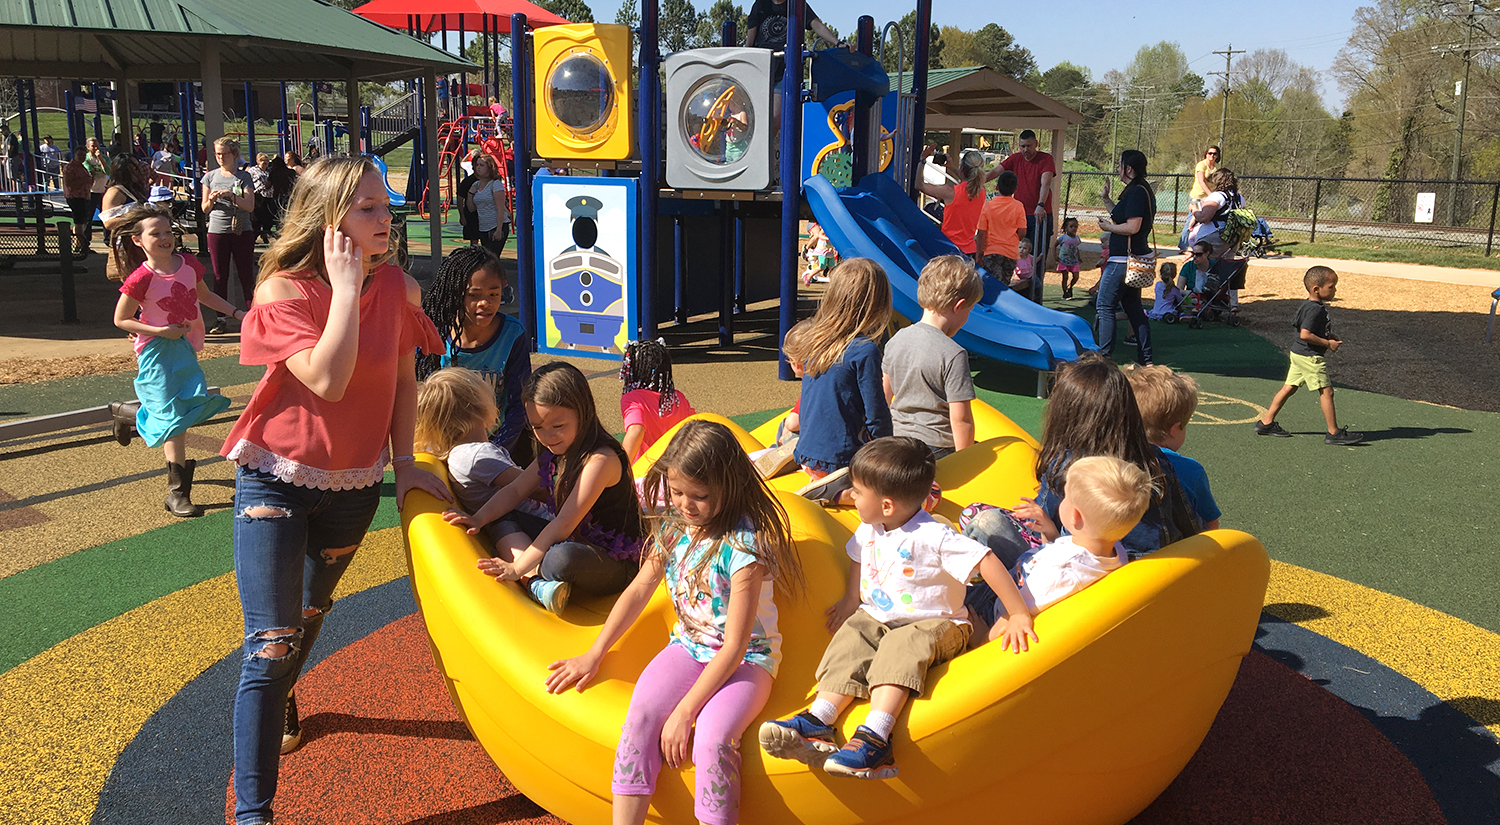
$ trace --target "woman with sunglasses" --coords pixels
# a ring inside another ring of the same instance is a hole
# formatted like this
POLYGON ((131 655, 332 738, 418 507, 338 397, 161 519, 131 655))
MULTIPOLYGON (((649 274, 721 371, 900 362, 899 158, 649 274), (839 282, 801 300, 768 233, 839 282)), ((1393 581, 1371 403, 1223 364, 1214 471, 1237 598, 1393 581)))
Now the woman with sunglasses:
MULTIPOLYGON (((1190 191, 1190 213, 1198 211, 1201 206, 1201 202, 1210 192, 1207 181, 1209 175, 1217 169, 1221 154, 1220 146, 1210 145, 1205 151, 1204 157, 1194 166, 1194 182, 1190 191)), ((1179 242, 1179 251, 1187 252, 1189 234, 1193 222, 1191 218, 1185 223, 1179 242)))

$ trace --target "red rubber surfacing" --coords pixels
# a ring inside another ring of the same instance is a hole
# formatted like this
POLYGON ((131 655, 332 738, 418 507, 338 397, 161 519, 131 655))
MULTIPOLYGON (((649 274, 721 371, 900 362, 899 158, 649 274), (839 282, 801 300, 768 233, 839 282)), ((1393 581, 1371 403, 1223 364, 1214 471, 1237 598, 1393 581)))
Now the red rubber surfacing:
MULTIPOLYGON (((276 811, 278 825, 494 825, 498 823, 561 823, 512 787, 461 723, 433 662, 419 615, 397 621, 337 652, 302 677, 297 688, 304 733, 304 747, 282 759, 276 811)), ((1446 822, 1418 770, 1354 708, 1289 668, 1253 651, 1206 740, 1180 776, 1132 825, 1183 825, 1329 823, 1433 824, 1446 822)), ((226 818, 232 822, 232 781, 226 793, 226 818)))

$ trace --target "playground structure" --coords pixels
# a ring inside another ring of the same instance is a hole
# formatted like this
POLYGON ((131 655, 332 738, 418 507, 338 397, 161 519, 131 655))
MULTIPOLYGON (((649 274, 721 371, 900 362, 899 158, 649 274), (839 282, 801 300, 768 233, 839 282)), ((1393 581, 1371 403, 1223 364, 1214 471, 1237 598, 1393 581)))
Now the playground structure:
MULTIPOLYGON (((877 59, 874 18, 859 18, 857 48, 806 52, 797 38, 788 40, 784 74, 771 77, 772 51, 739 46, 733 22, 723 24, 722 47, 688 50, 664 57, 658 52, 656 4, 642 3, 637 67, 630 64, 629 33, 623 26, 586 24, 552 26, 511 40, 515 226, 540 229, 534 177, 542 168, 637 180, 637 288, 635 337, 655 338, 661 324, 717 311, 719 346, 733 346, 735 315, 752 302, 780 300, 778 343, 795 321, 800 228, 807 207, 821 222, 842 227, 832 239, 845 255, 869 255, 885 265, 896 288, 898 312, 913 320, 921 315, 914 298, 916 277, 928 258, 958 250, 893 202, 885 215, 863 214, 856 201, 830 194, 838 186, 858 188, 866 177, 884 177, 879 198, 910 201, 910 184, 920 164, 926 110, 927 44, 918 37, 894 88, 877 59), (804 64, 811 59, 811 91, 804 88, 804 64), (893 234, 907 238, 902 250, 891 248, 893 234), (779 124, 773 96, 779 86, 779 124)), ((1078 319, 1000 294, 986 303, 964 334, 964 343, 977 353, 1043 373, 1093 347, 1092 335, 1078 319)), ((531 232, 517 231, 520 317, 534 337, 547 331, 547 275, 556 262, 542 260, 531 232)), ((794 1, 788 7, 789 31, 801 31, 802 7, 794 1)), ((510 19, 511 32, 529 31, 525 14, 510 19)), ((918 27, 930 20, 930 2, 918 3, 918 27)), ((793 377, 783 362, 781 376, 793 377)))

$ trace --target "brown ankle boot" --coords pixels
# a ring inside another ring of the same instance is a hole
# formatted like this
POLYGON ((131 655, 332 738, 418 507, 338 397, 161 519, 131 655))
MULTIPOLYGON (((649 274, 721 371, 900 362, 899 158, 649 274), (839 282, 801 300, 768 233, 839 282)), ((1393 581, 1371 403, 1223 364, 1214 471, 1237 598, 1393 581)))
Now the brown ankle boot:
POLYGON ((113 433, 116 441, 123 446, 129 446, 132 436, 136 433, 135 426, 137 413, 140 407, 140 401, 116 401, 109 404, 109 411, 113 421, 113 433))
POLYGON ((187 460, 181 464, 167 463, 167 471, 169 492, 164 503, 164 509, 176 516, 186 518, 203 516, 203 507, 194 504, 190 497, 196 464, 196 460, 187 460))

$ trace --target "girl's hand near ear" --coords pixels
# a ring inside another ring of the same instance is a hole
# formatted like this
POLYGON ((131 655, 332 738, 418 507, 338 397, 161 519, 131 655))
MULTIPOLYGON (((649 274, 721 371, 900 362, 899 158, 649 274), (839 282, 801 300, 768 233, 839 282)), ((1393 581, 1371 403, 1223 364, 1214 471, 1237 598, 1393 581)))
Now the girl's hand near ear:
POLYGON ((364 278, 364 263, 362 250, 354 242, 335 227, 330 225, 325 228, 324 249, 324 262, 330 285, 336 291, 351 291, 358 292, 362 286, 364 278))

